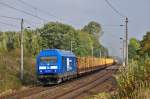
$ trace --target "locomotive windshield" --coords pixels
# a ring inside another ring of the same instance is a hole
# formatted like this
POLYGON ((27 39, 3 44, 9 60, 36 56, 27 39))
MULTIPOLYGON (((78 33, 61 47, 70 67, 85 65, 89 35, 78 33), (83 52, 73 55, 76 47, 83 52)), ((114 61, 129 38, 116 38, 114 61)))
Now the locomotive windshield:
POLYGON ((42 62, 51 63, 56 63, 57 61, 57 57, 55 56, 51 56, 49 57, 40 57, 40 61, 42 62))

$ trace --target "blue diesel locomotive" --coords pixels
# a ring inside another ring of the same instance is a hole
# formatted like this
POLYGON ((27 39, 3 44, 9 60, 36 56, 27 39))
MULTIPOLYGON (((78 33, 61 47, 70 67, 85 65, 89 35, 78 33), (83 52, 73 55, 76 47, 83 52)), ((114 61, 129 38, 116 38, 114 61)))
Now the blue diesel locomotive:
POLYGON ((76 76, 77 76, 77 71, 76 60, 76 56, 71 51, 67 51, 56 49, 48 49, 40 51, 39 55, 37 56, 36 67, 37 77, 38 81, 43 82, 41 83, 48 84, 59 83, 63 81, 68 79, 73 78, 76 76))

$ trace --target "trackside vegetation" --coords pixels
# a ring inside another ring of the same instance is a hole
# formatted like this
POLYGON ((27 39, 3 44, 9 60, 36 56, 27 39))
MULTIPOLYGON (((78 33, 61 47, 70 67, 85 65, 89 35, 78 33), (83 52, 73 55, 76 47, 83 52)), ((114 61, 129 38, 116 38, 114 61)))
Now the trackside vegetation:
POLYGON ((116 90, 114 95, 111 96, 111 98, 109 97, 108 93, 102 94, 104 98, 97 98, 100 94, 95 96, 94 99, 148 99, 150 98, 150 32, 147 32, 143 37, 143 38, 141 41, 136 39, 137 38, 131 38, 128 47, 129 45, 129 64, 126 68, 124 67, 120 67, 120 69, 116 75, 117 85, 118 86, 117 90, 116 90))
POLYGON ((18 49, 14 49, 16 50, 13 50, 9 52, 0 54, 0 93, 3 94, 9 93, 19 89, 22 88, 22 85, 33 85, 31 84, 35 83, 35 69, 34 71, 35 62, 33 58, 31 57, 24 57, 24 61, 25 69, 24 73, 25 77, 23 82, 21 81, 20 80, 20 76, 19 72, 20 68, 20 59, 19 54, 20 56, 20 50, 18 49))
POLYGON ((96 22, 92 21, 85 26, 81 29, 76 29, 73 27, 69 25, 57 22, 50 22, 39 28, 33 30, 29 29, 25 29, 23 30, 24 36, 24 81, 21 81, 19 77, 20 77, 19 70, 20 72, 20 31, 17 32, 15 31, 0 32, 0 94, 5 94, 6 91, 10 92, 23 88, 22 86, 30 86, 35 83, 35 78, 36 80, 35 73, 35 60, 36 56, 39 52, 42 49, 55 48, 67 50, 71 50, 71 45, 72 47, 72 51, 78 56, 91 56, 91 52, 93 47, 93 54, 95 57, 99 57, 99 51, 101 50, 106 55, 108 52, 107 48, 104 47, 99 41, 99 40, 102 35, 102 29, 100 24, 96 22))
POLYGON ((129 65, 125 70, 121 69, 120 70, 118 75, 116 76, 118 84, 118 92, 116 96, 114 97, 118 98, 122 98, 127 99, 125 98, 132 99, 149 99, 150 95, 149 96, 150 90, 149 91, 150 87, 150 53, 150 32, 147 32, 143 37, 143 39, 141 41, 136 39, 137 38, 131 38, 129 44, 129 59, 130 57, 129 65))

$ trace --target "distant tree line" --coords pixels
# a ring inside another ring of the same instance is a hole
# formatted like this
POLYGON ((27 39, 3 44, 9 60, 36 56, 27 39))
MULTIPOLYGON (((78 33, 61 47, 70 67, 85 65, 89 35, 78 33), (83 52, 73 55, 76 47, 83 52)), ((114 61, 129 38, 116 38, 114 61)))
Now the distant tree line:
MULTIPOLYGON (((23 31, 24 35, 24 49, 25 55, 31 55, 35 56, 41 49, 55 48, 67 50, 71 50, 71 46, 72 46, 72 50, 76 55, 81 56, 91 56, 92 50, 93 48, 93 55, 95 56, 99 56, 101 49, 102 55, 109 52, 108 51, 100 42, 100 40, 99 40, 102 35, 102 29, 100 24, 96 22, 92 21, 91 21, 80 30, 76 29, 73 27, 69 25, 57 22, 50 22, 44 25, 43 27, 32 30, 26 29, 23 31)), ((0 32, 0 53, 4 53, 10 51, 18 49, 19 51, 20 47, 20 32, 6 31, 8 32, 0 32)))

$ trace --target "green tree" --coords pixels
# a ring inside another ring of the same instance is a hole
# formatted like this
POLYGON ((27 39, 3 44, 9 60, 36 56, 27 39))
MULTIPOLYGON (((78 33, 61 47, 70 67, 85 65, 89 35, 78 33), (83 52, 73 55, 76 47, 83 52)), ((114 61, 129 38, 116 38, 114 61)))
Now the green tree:
POLYGON ((2 53, 6 51, 7 51, 7 38, 6 33, 2 32, 0 32, 0 52, 2 53))
POLYGON ((147 32, 146 35, 143 36, 143 40, 139 43, 141 44, 140 53, 141 55, 145 55, 146 54, 150 56, 150 32, 147 32))
POLYGON ((25 48, 23 49, 25 49, 25 53, 28 55, 32 55, 35 56, 37 53, 38 55, 38 53, 41 49, 41 45, 40 47, 41 43, 41 39, 40 34, 38 31, 32 30, 25 30, 24 33, 24 44, 25 48))
POLYGON ((42 48, 53 48, 66 49, 70 49, 70 40, 73 39, 73 38, 75 34, 75 29, 72 27, 68 25, 56 22, 51 22, 45 25, 44 26, 44 27, 38 30, 40 33, 41 38, 42 36, 42 48))
POLYGON ((76 47, 75 45, 76 49, 74 52, 78 55, 81 56, 91 56, 91 47, 92 47, 94 42, 92 40, 91 35, 86 33, 87 32, 78 31, 78 34, 76 39, 77 45, 76 47))
POLYGON ((82 31, 92 34, 94 34, 97 39, 99 39, 102 34, 102 30, 101 26, 98 22, 92 21, 87 24, 89 25, 85 25, 82 30, 82 31))
POLYGON ((0 45, 1 52, 13 50, 11 49, 15 49, 17 44, 16 43, 18 42, 15 42, 16 38, 16 32, 8 31, 6 32, 1 32, 0 35, 0 39, 1 47, 0 45))
POLYGON ((139 41, 135 38, 131 38, 128 46, 129 48, 129 58, 131 59, 136 57, 138 53, 137 51, 139 50, 140 46, 140 45, 139 41))
MULTIPOLYGON (((92 21, 82 29, 81 30, 77 30, 71 26, 69 25, 57 22, 50 22, 46 24, 42 27, 34 30, 28 30, 26 29, 22 32, 24 32, 24 49, 25 55, 29 55, 30 56, 38 54, 41 49, 54 48, 62 49, 66 50, 70 50, 72 44, 72 50, 76 55, 83 56, 91 56, 92 52, 92 46, 94 53, 93 51, 94 56, 99 56, 100 49, 103 52, 107 52, 107 49, 102 46, 99 41, 99 36, 101 33, 101 27, 99 23, 92 21)), ((11 51, 11 50, 19 48, 17 51, 19 52, 20 46, 20 32, 15 32, 9 31, 11 32, 0 32, 0 52, 11 51)))

